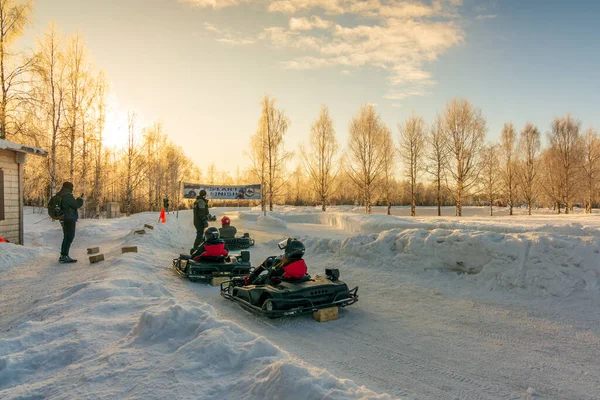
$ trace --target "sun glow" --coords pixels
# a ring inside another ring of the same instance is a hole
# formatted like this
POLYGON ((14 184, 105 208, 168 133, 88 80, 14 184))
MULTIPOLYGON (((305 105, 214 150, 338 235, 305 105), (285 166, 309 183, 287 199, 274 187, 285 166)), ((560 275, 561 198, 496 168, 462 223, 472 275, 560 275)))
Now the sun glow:
POLYGON ((103 144, 107 147, 115 147, 120 148, 125 147, 127 140, 127 112, 123 111, 119 104, 117 97, 112 94, 108 96, 107 103, 106 119, 102 138, 103 144))

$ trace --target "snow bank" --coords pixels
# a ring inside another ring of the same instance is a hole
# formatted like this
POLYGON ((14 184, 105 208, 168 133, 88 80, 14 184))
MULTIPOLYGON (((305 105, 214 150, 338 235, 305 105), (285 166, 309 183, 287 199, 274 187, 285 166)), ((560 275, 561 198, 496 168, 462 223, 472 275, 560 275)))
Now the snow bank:
MULTIPOLYGON (((113 224, 112 242, 103 245, 108 248, 135 243, 140 253, 111 253, 101 267, 107 271, 106 278, 66 285, 39 300, 31 317, 4 334, 0 340, 0 399, 30 398, 61 398, 65 396, 76 398, 173 398, 348 399, 389 399, 388 394, 379 395, 348 380, 339 379, 324 370, 312 367, 292 357, 261 336, 257 336, 232 322, 219 319, 213 307, 201 302, 188 300, 190 287, 166 268, 173 253, 173 244, 181 241, 179 221, 169 218, 166 224, 155 224, 155 228, 146 235, 133 235, 127 232, 154 216, 139 215, 132 218, 110 221, 85 221, 89 236, 101 233, 110 235, 108 227, 113 224)), ((4 258, 1 265, 21 263, 36 256, 42 249, 11 246, 11 259, 4 258)), ((46 234, 43 229, 36 229, 38 240, 45 240, 46 234)), ((84 268, 88 266, 79 264, 69 268, 84 268)), ((82 235, 79 244, 84 243, 86 235, 82 235)), ((276 219, 265 219, 271 223, 278 223, 276 219)))
POLYGON ((0 243, 0 273, 6 273, 18 266, 26 266, 27 263, 35 259, 48 250, 44 248, 36 248, 34 249, 28 248, 11 243, 0 243))
POLYGON ((516 291, 535 296, 565 297, 574 294, 582 294, 587 298, 600 298, 600 264, 598 260, 600 249, 600 238, 533 233, 521 234, 505 234, 496 232, 437 229, 390 229, 377 234, 360 234, 344 240, 316 239, 307 238, 305 242, 310 251, 316 254, 336 254, 342 257, 365 260, 368 267, 392 272, 409 272, 420 273, 430 270, 459 273, 462 279, 486 291, 500 290, 516 291))
POLYGON ((287 222, 279 218, 276 218, 272 216, 268 215, 264 216, 262 215, 258 217, 257 222, 258 225, 263 227, 276 228, 281 228, 286 229, 287 227, 287 222))

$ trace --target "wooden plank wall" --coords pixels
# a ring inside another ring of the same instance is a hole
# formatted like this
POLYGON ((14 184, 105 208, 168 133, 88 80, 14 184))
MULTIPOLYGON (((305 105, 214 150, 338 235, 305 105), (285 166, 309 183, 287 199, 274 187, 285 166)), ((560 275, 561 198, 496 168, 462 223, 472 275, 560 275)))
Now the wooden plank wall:
POLYGON ((5 219, 0 222, 0 236, 14 243, 20 244, 20 208, 19 193, 20 189, 18 171, 18 165, 15 158, 15 152, 8 150, 0 150, 0 167, 3 171, 4 179, 4 195, 5 219))

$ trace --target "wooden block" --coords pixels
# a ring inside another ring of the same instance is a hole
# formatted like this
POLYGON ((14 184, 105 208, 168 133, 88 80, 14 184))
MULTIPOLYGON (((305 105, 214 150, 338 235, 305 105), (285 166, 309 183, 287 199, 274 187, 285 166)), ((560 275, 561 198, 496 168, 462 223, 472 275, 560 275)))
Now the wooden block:
POLYGON ((314 312, 313 315, 313 319, 319 322, 325 322, 338 319, 338 307, 336 306, 337 307, 332 307, 319 310, 314 312))
POLYGON ((220 286, 221 284, 222 283, 231 279, 230 277, 216 277, 211 279, 211 285, 214 286, 220 286))
POLYGON ((144 227, 149 229, 152 230, 154 229, 152 225, 146 224, 144 224, 144 227))
POLYGON ((89 257, 90 263, 96 263, 102 261, 104 261, 104 256, 103 254, 99 254, 97 255, 93 255, 89 257))
POLYGON ((93 247, 91 248, 87 248, 87 254, 96 254, 100 252, 100 248, 98 247, 93 247))
POLYGON ((142 230, 137 230, 133 233, 142 235, 146 234, 146 232, 143 228, 142 230))
POLYGON ((123 253, 137 253, 137 246, 126 246, 121 248, 122 252, 123 253))

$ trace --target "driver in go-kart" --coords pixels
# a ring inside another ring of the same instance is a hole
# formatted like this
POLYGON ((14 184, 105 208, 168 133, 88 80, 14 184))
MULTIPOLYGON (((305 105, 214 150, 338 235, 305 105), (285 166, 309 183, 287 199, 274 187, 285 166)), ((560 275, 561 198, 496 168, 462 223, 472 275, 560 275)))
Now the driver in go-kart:
POLYGON ((220 237, 219 230, 215 227, 209 227, 204 233, 204 242, 193 252, 192 257, 194 261, 199 261, 206 257, 214 257, 227 256, 228 252, 226 248, 225 243, 220 237))
POLYGON ((307 266, 305 262, 302 258, 305 252, 305 246, 297 239, 288 238, 278 244, 279 249, 284 250, 284 254, 277 257, 269 257, 262 263, 249 275, 244 277, 244 285, 248 285, 253 284, 258 285, 275 282, 281 277, 285 279, 299 279, 303 277, 307 274, 307 266), (266 270, 268 273, 262 275, 260 274, 266 270))

